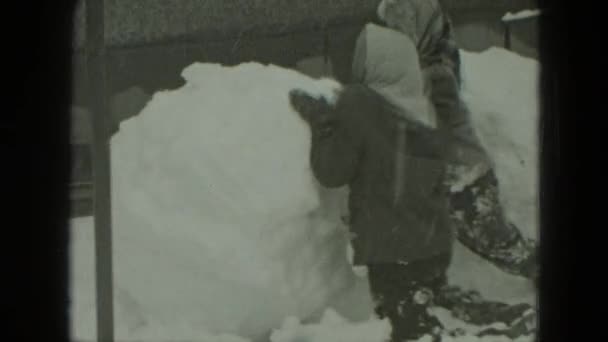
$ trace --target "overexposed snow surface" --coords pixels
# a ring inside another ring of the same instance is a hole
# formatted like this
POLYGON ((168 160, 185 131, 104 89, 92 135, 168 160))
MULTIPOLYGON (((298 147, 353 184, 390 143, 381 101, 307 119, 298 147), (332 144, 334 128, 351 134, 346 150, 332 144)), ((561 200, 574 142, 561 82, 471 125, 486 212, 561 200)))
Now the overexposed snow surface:
POLYGON ((509 217, 519 225, 526 236, 535 239, 537 232, 538 145, 538 122, 539 104, 538 81, 539 66, 537 61, 523 57, 500 48, 492 48, 480 54, 463 52, 463 95, 472 113, 473 121, 482 142, 494 160, 502 192, 502 198, 509 217))
POLYGON ((524 10, 514 13, 509 12, 505 14, 502 18, 503 21, 510 21, 529 18, 538 16, 541 14, 541 10, 537 9, 532 9, 534 10, 526 9, 528 10, 524 10))
MULTIPOLYGON (((288 90, 297 87, 331 100, 339 85, 331 81, 316 81, 290 70, 250 63, 233 68, 195 63, 182 73, 188 84, 177 90, 157 93, 140 114, 123 123, 120 131, 112 140, 114 228, 115 312, 116 335, 119 340, 238 342, 250 341, 293 342, 357 341, 379 342, 391 332, 388 323, 373 318, 366 276, 356 276, 347 259, 347 233, 339 218, 346 192, 319 190, 308 165, 309 130, 288 104, 288 90)), ((478 54, 463 53, 464 94, 482 139, 495 159, 508 213, 531 237, 536 235, 536 123, 537 117, 536 62, 497 48, 478 54)), ((95 333, 93 226, 91 217, 72 220, 72 335, 79 340, 94 340, 95 333)), ((458 245, 450 273, 452 283, 479 290, 489 298, 511 302, 534 301, 534 292, 526 281, 504 274, 458 245)))

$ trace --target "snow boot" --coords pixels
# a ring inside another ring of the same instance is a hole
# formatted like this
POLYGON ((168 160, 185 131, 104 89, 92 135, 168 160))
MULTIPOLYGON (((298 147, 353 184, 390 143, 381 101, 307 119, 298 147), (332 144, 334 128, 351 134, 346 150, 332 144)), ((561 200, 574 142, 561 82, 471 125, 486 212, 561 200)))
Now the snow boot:
POLYGON ((434 304, 449 310, 453 316, 468 323, 481 326, 497 323, 502 323, 508 326, 512 325, 518 321, 523 317, 534 311, 532 306, 526 303, 511 305, 495 301, 490 301, 485 299, 476 291, 465 291, 458 287, 454 286, 445 286, 436 295, 434 304))
POLYGON ((499 328, 487 328, 477 333, 476 336, 480 337, 489 336, 505 336, 511 339, 516 339, 523 336, 530 336, 536 334, 537 314, 534 310, 530 309, 509 325, 505 327, 499 328))
MULTIPOLYGON (((434 303, 437 306, 449 310, 454 317, 474 326, 486 327, 479 331, 476 335, 480 337, 488 335, 496 336, 500 335, 512 338, 529 335, 535 332, 536 326, 536 310, 530 305, 526 303, 511 305, 499 302, 486 300, 476 291, 465 291, 458 287, 454 286, 446 286, 437 292, 434 303)), ((454 331, 452 335, 458 336, 458 331, 454 331)))
POLYGON ((426 335, 432 336, 433 341, 439 341, 444 328, 439 319, 428 312, 428 309, 432 300, 432 295, 429 289, 421 288, 412 294, 412 298, 403 300, 397 303, 387 303, 387 301, 377 301, 378 305, 376 309, 376 313, 381 319, 388 318, 392 326, 391 342, 397 342, 414 341, 419 339, 426 335))
POLYGON ((379 264, 368 265, 368 273, 371 292, 376 305, 375 312, 381 318, 388 318, 392 326, 391 342, 399 342, 416 340, 428 334, 437 341, 444 329, 439 319, 429 313, 429 308, 433 305, 435 293, 447 283, 446 272, 451 256, 446 254, 423 260, 414 261, 409 263, 379 264))

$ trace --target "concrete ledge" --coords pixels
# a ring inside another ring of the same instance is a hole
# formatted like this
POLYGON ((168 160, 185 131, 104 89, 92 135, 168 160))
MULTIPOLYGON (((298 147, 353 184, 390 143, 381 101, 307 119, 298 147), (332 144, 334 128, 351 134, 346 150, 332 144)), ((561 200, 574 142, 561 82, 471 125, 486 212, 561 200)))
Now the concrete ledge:
MULTIPOLYGON (((177 1, 157 0, 105 0, 106 34, 106 45, 110 47, 120 47, 176 41, 199 41, 224 40, 244 36, 260 36, 279 33, 289 33, 294 31, 315 29, 328 25, 340 25, 373 19, 380 0, 316 0, 296 1, 274 0, 181 0, 177 1)), ((535 7, 535 0, 440 0, 443 6, 454 16, 473 11, 495 11, 503 13, 535 7)), ((79 49, 84 46, 86 21, 84 13, 85 0, 81 0, 75 14, 74 48, 79 49)))
MULTIPOLYGON (((204 1, 193 0, 168 1, 164 0, 106 0, 105 8, 107 46, 113 47, 192 40, 198 41, 231 39, 242 35, 255 36, 318 28, 328 24, 340 24, 354 20, 363 20, 373 17, 377 4, 381 0, 318 0, 296 1, 272 0, 208 0, 204 1)), ((75 48, 84 47, 86 20, 84 16, 84 5, 80 3, 75 14, 75 48)))
MULTIPOLYGON (((254 61, 279 65, 285 67, 295 67, 300 60, 311 57, 320 56, 327 52, 332 60, 337 77, 342 81, 350 75, 350 63, 356 38, 365 21, 356 24, 337 27, 328 30, 328 51, 325 51, 325 33, 320 30, 312 30, 286 35, 278 35, 235 38, 223 41, 190 43, 176 42, 142 46, 131 48, 113 48, 107 52, 107 84, 110 97, 132 86, 138 86, 149 93, 162 89, 177 88, 183 84, 180 74, 184 67, 196 61, 229 65, 233 65, 246 61, 254 61)), ((76 52, 73 59, 73 100, 76 105, 86 106, 87 88, 84 55, 76 52)))

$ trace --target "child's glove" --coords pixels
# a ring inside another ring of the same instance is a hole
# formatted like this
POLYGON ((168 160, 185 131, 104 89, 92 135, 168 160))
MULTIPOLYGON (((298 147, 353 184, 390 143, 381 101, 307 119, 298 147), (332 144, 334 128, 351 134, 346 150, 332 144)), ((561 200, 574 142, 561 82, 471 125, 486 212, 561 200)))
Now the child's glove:
MULTIPOLYGON (((357 120, 361 118, 363 113, 357 110, 358 102, 354 101, 352 106, 341 104, 331 105, 324 98, 318 99, 298 90, 292 90, 289 95, 292 106, 306 122, 310 125, 312 133, 312 140, 310 156, 311 166, 316 177, 323 186, 331 188, 340 187, 349 183, 353 178, 358 165, 358 158, 363 139, 363 124, 357 120)), ((339 102, 344 100, 342 93, 339 102)), ((354 97, 358 94, 350 94, 354 97)))
POLYGON ((289 94, 290 101, 293 107, 298 113, 302 119, 310 125, 314 136, 318 138, 325 138, 330 136, 334 131, 338 120, 335 112, 325 98, 315 98, 300 90, 292 90, 289 94))

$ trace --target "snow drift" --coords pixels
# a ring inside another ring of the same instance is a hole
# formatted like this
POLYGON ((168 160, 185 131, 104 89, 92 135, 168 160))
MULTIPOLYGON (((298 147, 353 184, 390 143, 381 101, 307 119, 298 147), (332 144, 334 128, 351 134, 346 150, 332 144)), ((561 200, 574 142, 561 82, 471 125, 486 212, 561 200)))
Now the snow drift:
MULTIPOLYGON (((112 142, 116 335, 119 340, 187 340, 215 342, 241 342, 259 339, 274 342, 296 342, 354 341, 379 342, 391 331, 386 322, 370 318, 372 310, 365 276, 356 276, 347 259, 347 234, 339 218, 344 202, 344 192, 319 189, 308 165, 309 129, 288 104, 288 91, 296 87, 333 101, 339 84, 328 80, 314 80, 291 70, 251 63, 232 68, 196 63, 183 71, 187 84, 178 90, 158 92, 139 115, 124 122, 112 142), (330 306, 338 310, 325 312, 319 324, 312 320, 330 306)), ((536 236, 536 177, 537 63, 498 48, 479 54, 463 53, 464 93, 481 139, 494 158, 508 215, 531 237, 536 236)), ((92 219, 86 218, 72 221, 72 332, 75 339, 92 341, 95 336, 92 219)), ((504 274, 458 245, 449 278, 456 285, 476 289, 489 298, 511 302, 534 301, 533 289, 526 281, 504 274)))

